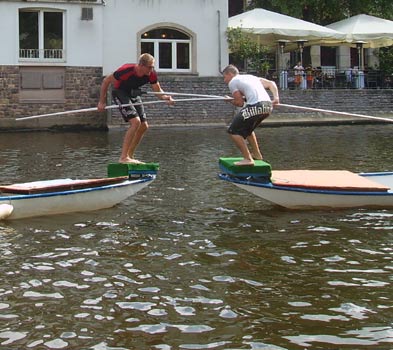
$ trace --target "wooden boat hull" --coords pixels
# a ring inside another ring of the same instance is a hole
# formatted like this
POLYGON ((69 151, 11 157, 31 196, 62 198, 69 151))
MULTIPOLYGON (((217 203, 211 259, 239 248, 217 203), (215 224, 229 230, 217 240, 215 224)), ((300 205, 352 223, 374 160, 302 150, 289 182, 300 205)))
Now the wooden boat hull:
POLYGON ((376 207, 384 208, 393 207, 393 172, 385 172, 381 173, 363 173, 358 175, 390 188, 390 190, 384 192, 380 191, 376 192, 372 191, 363 191, 316 189, 305 187, 300 187, 278 186, 269 181, 259 182, 252 178, 244 178, 223 174, 219 175, 220 179, 230 182, 239 187, 253 194, 270 202, 286 208, 295 209, 332 208, 376 207))
MULTIPOLYGON (((0 196, 0 218, 8 220, 50 215, 97 210, 112 207, 129 197, 135 194, 150 184, 156 177, 155 173, 150 175, 145 175, 137 179, 125 179, 120 182, 106 185, 64 190, 41 193, 25 194, 6 194, 0 196), (9 209, 12 205, 12 210, 9 209)), ((43 184, 47 183, 50 184, 52 180, 47 181, 42 181, 43 184)))

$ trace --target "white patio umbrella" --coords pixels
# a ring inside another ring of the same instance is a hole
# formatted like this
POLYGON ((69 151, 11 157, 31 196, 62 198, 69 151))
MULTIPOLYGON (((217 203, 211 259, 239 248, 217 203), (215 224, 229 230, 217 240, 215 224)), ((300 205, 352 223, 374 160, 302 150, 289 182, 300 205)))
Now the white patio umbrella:
POLYGON ((359 14, 361 15, 354 16, 338 22, 332 23, 326 27, 345 33, 347 41, 352 43, 364 41, 363 47, 368 48, 375 48, 393 45, 393 21, 388 20, 364 14, 359 14))
POLYGON ((243 31, 257 36, 260 44, 273 48, 277 46, 277 40, 287 40, 291 42, 295 42, 299 40, 305 41, 305 45, 332 44, 337 44, 344 41, 346 37, 344 33, 309 22, 285 15, 259 8, 257 8, 229 18, 228 23, 228 28, 239 28, 243 31))

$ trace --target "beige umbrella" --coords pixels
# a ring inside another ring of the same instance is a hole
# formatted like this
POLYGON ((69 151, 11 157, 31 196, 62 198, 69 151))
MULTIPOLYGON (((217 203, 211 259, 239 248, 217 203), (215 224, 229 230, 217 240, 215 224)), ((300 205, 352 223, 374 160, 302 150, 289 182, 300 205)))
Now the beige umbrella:
POLYGON ((388 20, 364 14, 359 14, 361 15, 354 16, 338 22, 332 23, 326 27, 342 32, 346 34, 346 41, 351 42, 349 43, 364 42, 362 47, 369 48, 375 48, 393 45, 393 21, 388 20))
POLYGON ((344 33, 309 22, 285 15, 273 12, 261 8, 257 8, 229 18, 228 25, 231 28, 241 28, 244 32, 256 35, 260 44, 273 48, 276 47, 279 40, 286 40, 291 42, 295 42, 300 40, 305 42, 308 47, 308 45, 329 44, 337 44, 343 42, 347 36, 344 33))

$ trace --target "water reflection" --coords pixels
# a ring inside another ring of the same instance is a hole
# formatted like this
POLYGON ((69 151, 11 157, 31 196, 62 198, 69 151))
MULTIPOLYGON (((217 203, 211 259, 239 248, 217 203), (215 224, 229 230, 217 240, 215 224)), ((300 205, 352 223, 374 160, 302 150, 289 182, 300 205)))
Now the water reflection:
MULTIPOLYGON (((392 344, 392 256, 393 214, 392 210, 294 211, 280 209, 216 178, 218 156, 238 154, 223 129, 150 129, 138 153, 138 158, 161 162, 158 179, 146 189, 114 208, 90 213, 80 213, 0 223, 0 263, 2 274, 0 285, 0 346, 9 349, 223 349, 233 348, 256 349, 321 349, 344 348, 352 349, 387 348, 392 344)), ((347 126, 343 127, 265 128, 258 130, 265 155, 276 169, 317 168, 363 171, 391 170, 390 128, 375 126, 347 126)), ((1 183, 61 177, 105 176, 107 163, 118 160, 123 131, 112 132, 2 134, 0 140, 1 183)))

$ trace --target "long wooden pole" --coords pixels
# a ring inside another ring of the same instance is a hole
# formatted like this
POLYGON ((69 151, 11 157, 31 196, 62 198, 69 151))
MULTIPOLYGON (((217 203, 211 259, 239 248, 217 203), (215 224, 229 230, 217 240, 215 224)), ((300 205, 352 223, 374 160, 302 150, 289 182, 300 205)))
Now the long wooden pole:
POLYGON ((303 110, 310 111, 325 113, 330 114, 335 114, 339 115, 355 117, 362 118, 378 120, 385 121, 393 123, 393 119, 388 118, 371 116, 367 115, 357 114, 352 113, 342 112, 331 110, 316 108, 307 107, 294 105, 287 104, 283 104, 279 103, 276 107, 284 107, 303 110))
MULTIPOLYGON (((17 121, 33 119, 47 117, 64 115, 81 113, 98 111, 98 107, 91 107, 93 108, 88 108, 73 110, 58 112, 56 112, 45 114, 31 116, 18 118, 14 119, 17 121)), ((228 100, 232 98, 226 98, 219 96, 205 95, 206 97, 190 98, 173 100, 177 103, 181 102, 204 101, 228 100)), ((156 104, 169 102, 166 100, 160 100, 156 101, 150 101, 138 103, 129 104, 115 105, 106 106, 105 109, 113 109, 121 107, 126 107, 130 106, 156 104)))

